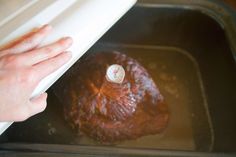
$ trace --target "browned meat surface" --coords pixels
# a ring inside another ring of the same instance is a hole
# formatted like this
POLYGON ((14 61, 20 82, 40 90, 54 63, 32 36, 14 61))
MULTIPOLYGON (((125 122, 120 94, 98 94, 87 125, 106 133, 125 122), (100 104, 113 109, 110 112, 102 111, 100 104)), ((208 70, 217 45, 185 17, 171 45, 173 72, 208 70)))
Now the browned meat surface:
POLYGON ((66 119, 72 128, 102 142, 106 142, 110 143, 130 139, 135 139, 141 136, 160 133, 167 125, 169 117, 168 108, 164 101, 163 97, 160 93, 157 87, 148 73, 145 68, 140 65, 137 61, 119 52, 100 52, 88 56, 84 59, 80 61, 69 75, 65 75, 59 82, 55 90, 56 94, 64 105, 64 113, 66 119), (113 64, 119 64, 125 69, 125 76, 124 81, 120 84, 109 82, 105 77, 107 68, 113 64))

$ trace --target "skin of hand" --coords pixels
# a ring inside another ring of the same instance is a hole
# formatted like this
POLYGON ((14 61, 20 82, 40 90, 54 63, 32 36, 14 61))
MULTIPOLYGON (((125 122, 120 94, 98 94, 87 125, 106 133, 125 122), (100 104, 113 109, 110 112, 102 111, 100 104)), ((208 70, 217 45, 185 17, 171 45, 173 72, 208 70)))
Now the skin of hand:
POLYGON ((45 25, 40 28, 29 33, 0 49, 0 121, 23 121, 32 116, 45 110, 46 104, 47 95, 48 94, 44 93, 34 98, 31 98, 31 94, 41 80, 48 75, 55 71, 67 62, 72 57, 71 52, 66 51, 72 44, 72 39, 69 37, 65 37, 51 44, 41 47, 38 46, 42 41, 51 31, 52 27, 48 25, 45 25))

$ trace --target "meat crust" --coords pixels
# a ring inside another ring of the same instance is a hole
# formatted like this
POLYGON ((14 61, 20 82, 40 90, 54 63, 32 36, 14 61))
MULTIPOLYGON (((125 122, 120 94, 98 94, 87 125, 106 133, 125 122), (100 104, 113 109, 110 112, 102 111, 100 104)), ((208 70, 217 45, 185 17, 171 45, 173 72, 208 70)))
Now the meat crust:
POLYGON ((115 52, 104 52, 94 53, 79 61, 79 63, 73 68, 72 73, 65 75, 58 83, 55 88, 55 93, 64 105, 64 112, 65 118, 71 127, 78 132, 82 132, 91 137, 101 142, 112 143, 129 139, 134 139, 146 135, 161 133, 168 124, 169 116, 168 107, 164 101, 163 97, 146 69, 135 60, 119 52, 113 51, 115 52), (121 84, 118 84, 107 81, 105 77, 107 68, 112 64, 118 64, 124 67, 126 73, 124 80, 121 84))

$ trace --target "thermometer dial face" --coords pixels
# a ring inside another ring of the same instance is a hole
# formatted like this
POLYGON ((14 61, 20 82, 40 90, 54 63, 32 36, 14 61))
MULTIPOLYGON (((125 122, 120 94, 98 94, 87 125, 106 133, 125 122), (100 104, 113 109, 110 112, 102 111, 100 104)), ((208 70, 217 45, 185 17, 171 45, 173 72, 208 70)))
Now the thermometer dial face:
POLYGON ((119 83, 120 85, 123 81, 125 76, 125 72, 124 68, 120 65, 116 64, 112 64, 114 65, 109 66, 107 70, 106 75, 107 80, 114 83, 119 83))

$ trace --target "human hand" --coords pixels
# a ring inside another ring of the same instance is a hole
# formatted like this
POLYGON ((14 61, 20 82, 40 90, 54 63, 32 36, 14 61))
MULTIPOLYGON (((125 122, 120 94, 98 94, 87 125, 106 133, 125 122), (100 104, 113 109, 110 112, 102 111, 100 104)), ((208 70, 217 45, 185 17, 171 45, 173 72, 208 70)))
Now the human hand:
POLYGON ((46 25, 30 33, 0 49, 0 121, 21 121, 25 120, 31 116, 41 112, 46 108, 46 100, 48 94, 44 93, 34 98, 30 98, 33 91, 41 80, 45 77, 59 68, 67 62, 71 57, 71 53, 65 50, 70 47, 72 43, 72 39, 68 37, 67 38, 63 38, 51 44, 42 47, 38 47, 42 40, 48 35, 52 28, 46 25))

